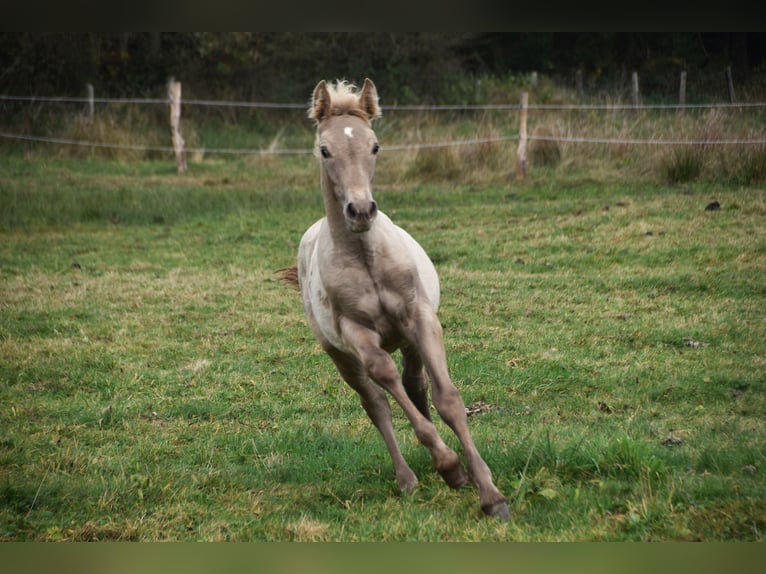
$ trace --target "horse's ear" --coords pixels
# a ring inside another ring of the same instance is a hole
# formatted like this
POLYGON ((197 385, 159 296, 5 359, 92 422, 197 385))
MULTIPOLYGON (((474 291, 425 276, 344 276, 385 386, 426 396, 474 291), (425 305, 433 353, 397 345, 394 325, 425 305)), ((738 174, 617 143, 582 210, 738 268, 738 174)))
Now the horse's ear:
POLYGON ((325 80, 321 80, 317 85, 314 90, 312 98, 312 104, 308 115, 318 123, 324 120, 330 115, 331 109, 331 97, 325 80))
POLYGON ((368 77, 365 80, 359 96, 359 102, 362 108, 367 114, 371 120, 378 118, 382 115, 378 102, 378 97, 377 90, 373 82, 368 77))

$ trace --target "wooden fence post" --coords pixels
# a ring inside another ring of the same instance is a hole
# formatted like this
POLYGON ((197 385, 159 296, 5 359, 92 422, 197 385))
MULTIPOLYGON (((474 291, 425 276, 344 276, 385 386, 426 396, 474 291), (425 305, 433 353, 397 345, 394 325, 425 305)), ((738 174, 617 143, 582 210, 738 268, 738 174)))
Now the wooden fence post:
POLYGON ((184 173, 187 168, 185 148, 184 140, 181 131, 180 119, 181 113, 181 83, 171 78, 168 84, 168 95, 170 103, 170 120, 173 146, 175 154, 178 173, 184 173))
POLYGON ((516 176, 516 180, 522 180, 526 177, 527 171, 527 121, 528 99, 528 93, 524 91, 521 95, 520 126, 519 133, 519 143, 517 151, 516 176))
POLYGON ((685 106, 686 92, 686 75, 687 75, 686 71, 682 71, 680 75, 679 99, 679 106, 685 106))
POLYGON ((88 103, 88 123, 92 124, 94 120, 94 88, 91 83, 87 83, 86 88, 88 103))
POLYGON ((633 106, 638 108, 639 104, 639 89, 638 72, 633 70, 632 77, 632 96, 633 106))

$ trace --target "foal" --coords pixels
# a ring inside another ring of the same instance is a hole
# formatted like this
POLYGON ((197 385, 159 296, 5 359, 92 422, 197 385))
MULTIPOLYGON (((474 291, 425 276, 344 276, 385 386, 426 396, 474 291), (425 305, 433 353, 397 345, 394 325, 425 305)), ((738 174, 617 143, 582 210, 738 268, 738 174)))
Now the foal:
POLYGON ((342 81, 332 85, 320 80, 314 91, 309 115, 317 124, 316 151, 321 167, 321 182, 326 216, 309 228, 301 239, 298 256, 298 276, 305 312, 311 329, 345 381, 360 395, 362 406, 383 437, 394 466, 398 487, 406 493, 415 489, 419 480, 406 462, 395 439, 390 406, 384 390, 394 398, 409 419, 420 442, 429 449, 435 468, 449 485, 457 490, 470 480, 478 487, 482 512, 506 521, 510 516, 506 500, 493 483, 490 470, 478 452, 469 431, 463 400, 449 376, 440 323, 436 314, 439 302, 439 283, 435 268, 421 246, 406 232, 394 224, 378 208, 372 196, 372 182, 379 145, 370 121, 381 116, 374 82, 366 79, 360 91, 342 81), (443 442, 431 419, 424 366, 432 384, 432 399, 440 416, 458 436, 469 468, 467 474, 457 454, 443 442), (401 378, 390 353, 399 348, 402 353, 403 370, 401 378))

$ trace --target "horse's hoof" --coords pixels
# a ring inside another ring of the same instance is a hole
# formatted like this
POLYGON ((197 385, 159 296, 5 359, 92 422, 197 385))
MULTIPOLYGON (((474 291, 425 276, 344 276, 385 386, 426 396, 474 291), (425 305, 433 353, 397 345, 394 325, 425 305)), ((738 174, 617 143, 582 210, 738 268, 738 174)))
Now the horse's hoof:
POLYGON ((417 489, 420 484, 416 479, 415 482, 409 482, 405 484, 399 484, 399 491, 403 494, 413 494, 417 489))
POLYGON ((406 494, 411 494, 418 489, 419 482, 416 475, 411 471, 408 473, 403 473, 401 476, 397 477, 397 484, 399 489, 401 493, 406 494))
POLYGON ((507 522, 510 517, 510 513, 507 501, 504 499, 500 501, 486 506, 482 506, 482 510, 485 515, 493 517, 503 522, 507 522))

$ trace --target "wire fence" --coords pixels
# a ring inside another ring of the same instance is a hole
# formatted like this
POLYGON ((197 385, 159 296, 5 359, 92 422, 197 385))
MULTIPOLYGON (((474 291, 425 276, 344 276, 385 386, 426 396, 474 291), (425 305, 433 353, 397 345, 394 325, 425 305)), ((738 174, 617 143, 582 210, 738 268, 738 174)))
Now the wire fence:
MULTIPOLYGON (((766 137, 746 138, 689 140, 649 138, 612 138, 529 134, 525 139, 560 143, 652 146, 703 146, 766 145, 766 137)), ((526 109, 532 111, 634 111, 728 109, 757 109, 766 108, 766 102, 723 102, 719 103, 691 104, 527 104, 526 109)), ((175 148, 168 146, 109 143, 76 139, 4 132, 0 132, 0 139, 110 149, 173 153, 175 148)), ((30 104, 62 103, 69 104, 89 104, 170 105, 170 98, 131 98, 53 97, 6 95, 0 94, 0 102, 20 102, 30 104)), ((522 104, 503 104, 392 105, 382 106, 384 112, 394 111, 520 111, 522 104)), ((421 142, 383 146, 383 150, 394 151, 447 148, 519 140, 519 133, 508 135, 435 142, 421 142)), ((293 103, 233 101, 185 99, 181 105, 232 108, 306 110, 307 104, 293 103)), ((297 155, 313 153, 313 148, 281 149, 277 148, 254 149, 250 148, 217 148, 195 147, 184 150, 189 153, 240 155, 297 155)))
MULTIPOLYGON (((720 102, 716 103, 686 104, 616 104, 612 103, 598 104, 529 104, 527 109, 584 111, 595 110, 668 110, 691 109, 744 108, 766 108, 766 102, 720 102)), ((76 103, 87 104, 91 103, 110 104, 149 104, 170 105, 170 98, 109 98, 22 96, 0 94, 0 101, 15 101, 31 103, 76 103)), ((450 111, 517 110, 521 107, 519 103, 509 104, 394 104, 382 106, 384 111, 450 111)), ((302 103, 231 101, 191 99, 183 99, 183 106, 201 106, 282 109, 306 109, 307 105, 302 103)))

